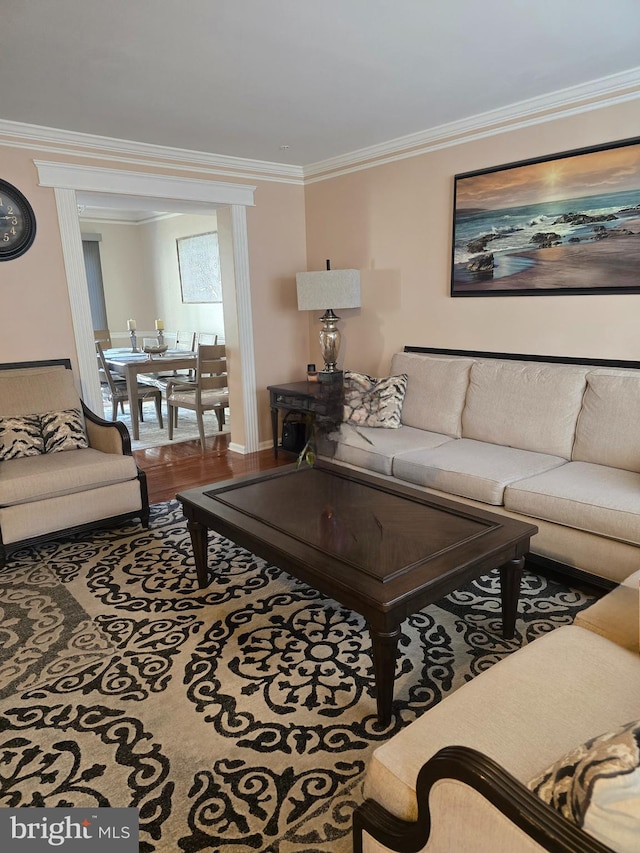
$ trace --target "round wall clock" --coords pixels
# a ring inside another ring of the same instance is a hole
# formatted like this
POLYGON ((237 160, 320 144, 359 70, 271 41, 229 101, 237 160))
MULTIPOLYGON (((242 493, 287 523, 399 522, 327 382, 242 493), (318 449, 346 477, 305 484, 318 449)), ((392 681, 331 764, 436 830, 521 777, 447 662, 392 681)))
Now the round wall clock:
POLYGON ((9 183, 0 179, 0 261, 10 260, 19 257, 27 251, 34 241, 36 230, 36 221, 32 207, 24 195, 15 187, 9 183))

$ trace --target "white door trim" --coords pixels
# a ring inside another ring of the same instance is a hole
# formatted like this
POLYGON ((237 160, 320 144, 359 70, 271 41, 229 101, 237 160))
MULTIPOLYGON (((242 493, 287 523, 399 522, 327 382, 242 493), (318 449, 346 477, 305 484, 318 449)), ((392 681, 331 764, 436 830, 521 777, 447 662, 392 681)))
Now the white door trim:
POLYGON ((253 186, 96 167, 36 160, 40 185, 54 188, 58 215, 83 398, 97 412, 101 412, 102 402, 96 368, 91 319, 78 216, 76 191, 94 192, 153 200, 156 209, 158 200, 162 200, 164 210, 197 213, 210 212, 221 206, 230 206, 233 226, 236 299, 239 307, 237 315, 240 356, 242 367, 244 442, 242 446, 234 445, 234 449, 247 453, 259 450, 252 320, 248 245, 246 219, 246 206, 253 206, 253 186))

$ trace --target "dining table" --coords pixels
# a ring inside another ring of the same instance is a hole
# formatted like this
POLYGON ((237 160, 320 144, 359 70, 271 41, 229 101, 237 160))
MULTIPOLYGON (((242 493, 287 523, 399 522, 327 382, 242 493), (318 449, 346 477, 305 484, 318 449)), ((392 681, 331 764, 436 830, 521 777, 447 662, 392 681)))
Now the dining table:
POLYGON ((132 434, 133 440, 139 440, 138 376, 142 374, 164 374, 176 371, 195 370, 197 362, 197 352, 174 349, 169 349, 163 354, 149 354, 128 349, 104 349, 105 362, 109 370, 118 373, 126 379, 127 390, 129 402, 132 434))

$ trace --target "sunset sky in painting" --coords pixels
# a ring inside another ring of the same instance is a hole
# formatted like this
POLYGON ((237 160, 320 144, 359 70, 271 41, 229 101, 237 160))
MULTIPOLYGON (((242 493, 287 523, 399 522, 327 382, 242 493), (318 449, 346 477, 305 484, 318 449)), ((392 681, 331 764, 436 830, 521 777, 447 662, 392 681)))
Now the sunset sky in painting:
POLYGON ((640 142, 629 146, 567 157, 457 180, 456 208, 460 210, 470 208, 498 209, 515 207, 544 202, 640 188, 640 142))

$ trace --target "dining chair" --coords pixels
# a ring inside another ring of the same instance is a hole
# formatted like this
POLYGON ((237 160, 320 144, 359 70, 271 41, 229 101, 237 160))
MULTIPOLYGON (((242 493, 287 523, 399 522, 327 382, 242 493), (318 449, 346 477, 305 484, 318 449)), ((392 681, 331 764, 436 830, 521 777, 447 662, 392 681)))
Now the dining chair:
MULTIPOLYGON (((115 382, 122 381, 122 377, 111 371, 106 371, 101 362, 99 353, 97 350, 97 357, 99 380, 103 390, 110 388, 106 374, 108 372, 115 382)), ((96 346, 99 344, 102 349, 108 349, 112 346, 110 334, 108 330, 97 330, 93 333, 96 346)), ((124 413, 124 402, 120 402, 121 413, 124 413)))
MULTIPOLYGON (((150 385, 159 388, 161 392, 166 394, 167 384, 173 378, 180 377, 184 380, 192 380, 195 376, 195 370, 191 369, 163 371, 161 369, 153 373, 144 373, 139 376, 139 381, 146 385, 150 385)), ((177 331, 179 332, 164 332, 164 339, 170 349, 176 351, 181 350, 186 353, 195 352, 196 348, 195 341, 196 332, 189 333, 177 331)), ((158 366, 162 364, 158 359, 158 366)))
POLYGON ((176 349, 194 352, 196 351, 197 341, 197 332, 178 331, 176 334, 176 349))
POLYGON ((196 377, 191 383, 178 378, 168 381, 167 392, 168 438, 172 441, 174 427, 177 423, 177 415, 179 407, 196 412, 201 448, 205 450, 205 439, 203 415, 205 411, 215 411, 219 432, 224 428, 225 410, 229 404, 227 380, 226 347, 222 345, 214 345, 198 344, 197 356, 196 377))
POLYGON ((217 334, 202 332, 194 332, 194 351, 199 344, 216 345, 218 344, 218 336, 217 334))
POLYGON ((111 335, 109 329, 103 330, 94 330, 94 340, 99 341, 102 345, 104 349, 110 349, 112 345, 111 335))
MULTIPOLYGON (((188 352, 197 352, 197 332, 178 331, 176 335, 176 349, 188 352)), ((190 369, 186 371, 174 371, 174 376, 181 376, 189 380, 193 380, 195 377, 195 369, 190 369)))
MULTIPOLYGON (((101 382, 104 376, 103 391, 103 398, 112 404, 112 413, 111 420, 116 420, 118 405, 120 405, 122 410, 125 402, 130 402, 125 379, 116 379, 107 366, 103 348, 100 342, 96 340, 96 348, 101 374, 101 382)), ((137 382, 138 404, 140 419, 143 423, 143 402, 152 399, 154 400, 159 427, 163 429, 162 404, 162 391, 157 387, 137 382)))
POLYGON ((164 343, 171 349, 177 349, 177 343, 178 333, 176 332, 164 331, 163 333, 164 343))

